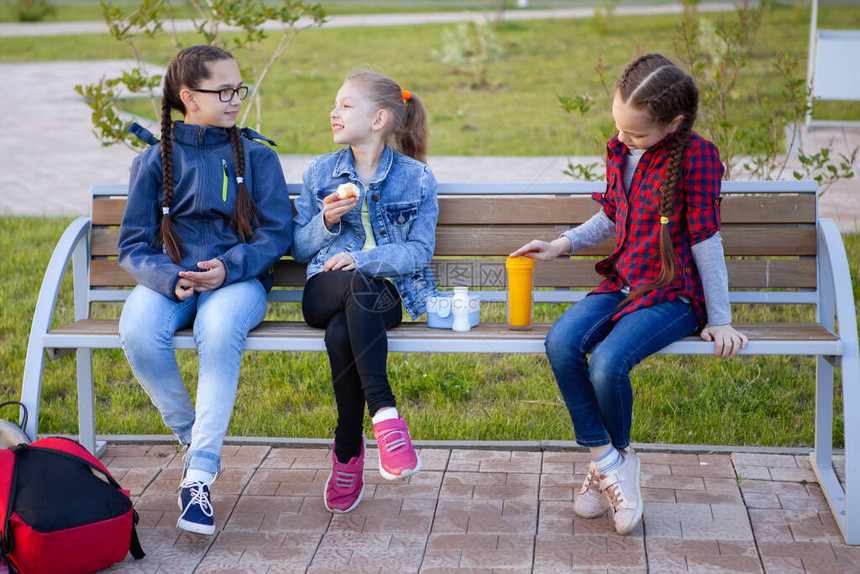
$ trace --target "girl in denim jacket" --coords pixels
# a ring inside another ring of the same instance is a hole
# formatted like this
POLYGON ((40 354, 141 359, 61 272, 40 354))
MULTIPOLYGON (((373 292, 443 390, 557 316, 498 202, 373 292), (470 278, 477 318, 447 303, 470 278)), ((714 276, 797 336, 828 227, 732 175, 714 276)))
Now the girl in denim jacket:
POLYGON ((594 195, 603 208, 586 222, 551 242, 535 240, 511 254, 547 261, 616 238, 613 253, 595 266, 604 279, 587 297, 567 311, 551 328, 546 339, 546 353, 574 425, 577 443, 589 448, 592 459, 587 475, 574 504, 574 512, 582 518, 594 518, 612 511, 616 532, 627 535, 640 523, 644 510, 640 487, 640 460, 630 446, 633 394, 629 373, 637 363, 676 340, 700 330, 702 339, 715 342, 716 356, 731 357, 747 344, 747 337, 732 327, 726 268, 720 234, 720 185, 723 169, 716 146, 691 130, 697 116, 698 92, 692 78, 660 54, 648 54, 630 63, 617 82, 611 110, 618 132, 607 144, 607 187, 605 193, 594 195))
POLYGON ((213 46, 192 46, 181 51, 171 62, 164 77, 160 142, 140 127, 135 131, 153 145, 133 161, 128 200, 119 235, 119 264, 139 282, 124 304, 120 320, 120 340, 133 372, 179 440, 188 449, 179 497, 180 513, 178 528, 209 535, 215 531, 210 487, 220 469, 220 454, 234 405, 245 338, 249 330, 261 322, 266 313, 267 293, 273 282, 271 267, 288 249, 291 241, 291 208, 278 156, 269 148, 248 138, 257 134, 235 127, 236 117, 249 88, 243 86, 238 64, 228 52, 213 46), (199 358, 196 408, 192 405, 176 360, 172 334, 192 325, 199 358), (171 113, 175 109, 184 114, 184 122, 172 122, 171 113))
POLYGON ((333 468, 325 486, 325 505, 330 512, 343 513, 354 510, 363 495, 365 441, 363 426, 365 401, 373 421, 373 431, 379 447, 379 472, 389 481, 418 473, 422 464, 412 445, 406 422, 398 413, 387 375, 387 329, 398 326, 402 320, 401 301, 412 319, 424 314, 426 298, 435 293, 435 282, 429 265, 433 256, 438 210, 435 179, 425 162, 427 143, 426 111, 417 96, 401 89, 392 79, 362 69, 350 73, 339 90, 330 117, 334 142, 348 147, 315 159, 304 175, 301 196, 297 201, 292 254, 297 261, 308 263, 302 306, 305 321, 312 327, 326 329, 325 341, 331 366, 338 417, 332 454, 333 468), (337 189, 351 183, 357 187, 357 197, 340 198, 337 189))

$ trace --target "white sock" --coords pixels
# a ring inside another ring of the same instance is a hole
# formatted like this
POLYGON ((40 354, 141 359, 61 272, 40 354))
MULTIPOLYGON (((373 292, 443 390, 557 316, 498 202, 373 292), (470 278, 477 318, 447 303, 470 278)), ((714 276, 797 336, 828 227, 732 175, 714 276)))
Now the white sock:
POLYGON ((397 419, 399 415, 397 409, 394 407, 383 407, 376 412, 376 414, 372 418, 373 425, 383 421, 393 419, 397 419))
POLYGON ((604 474, 616 468, 622 464, 623 458, 621 452, 613 447, 608 452, 598 459, 593 461, 595 464, 599 473, 604 474))
POLYGON ((201 482, 207 484, 213 482, 215 475, 206 471, 192 468, 187 468, 183 482, 201 482))

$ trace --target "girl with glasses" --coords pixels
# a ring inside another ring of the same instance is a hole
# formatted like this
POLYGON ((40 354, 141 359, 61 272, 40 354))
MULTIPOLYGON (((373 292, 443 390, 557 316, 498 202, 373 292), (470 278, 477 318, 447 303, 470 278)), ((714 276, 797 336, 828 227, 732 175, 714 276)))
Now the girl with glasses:
POLYGON ((138 125, 131 129, 152 146, 133 161, 127 203, 119 235, 119 262, 139 283, 125 301, 120 320, 120 340, 133 372, 187 452, 179 497, 180 514, 178 528, 209 535, 215 530, 210 488, 220 469, 220 456, 234 404, 245 337, 266 316, 267 294, 273 283, 272 266, 291 246, 292 212, 279 159, 270 148, 254 140, 263 138, 251 130, 236 128, 236 116, 247 93, 235 58, 223 49, 208 45, 185 48, 172 60, 164 77, 160 141, 138 125), (177 363, 172 339, 176 330, 192 326, 199 357, 196 405, 192 404, 177 363), (184 115, 184 121, 172 121, 173 109, 184 115))

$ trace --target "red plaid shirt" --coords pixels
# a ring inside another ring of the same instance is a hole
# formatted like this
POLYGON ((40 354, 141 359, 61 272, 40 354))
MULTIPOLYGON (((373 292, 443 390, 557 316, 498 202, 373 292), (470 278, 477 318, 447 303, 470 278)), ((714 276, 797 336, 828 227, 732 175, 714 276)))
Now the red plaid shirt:
MULTIPOLYGON (((674 137, 670 135, 644 153, 636 169, 628 191, 623 190, 623 168, 629 150, 615 136, 607 143, 607 187, 604 194, 596 193, 592 197, 601 204, 605 213, 615 222, 616 242, 613 254, 595 264, 595 270, 605 278, 593 292, 600 293, 617 291, 628 285, 632 292, 658 277, 660 266, 660 184, 664 177, 674 137)), ((720 199, 721 181, 724 170, 717 147, 694 132, 690 136, 682 160, 677 189, 674 198, 674 209, 669 221, 679 273, 673 283, 632 300, 614 316, 615 320, 632 311, 685 296, 691 301, 702 325, 706 322, 703 287, 692 257, 691 246, 713 236, 720 228, 720 199)))

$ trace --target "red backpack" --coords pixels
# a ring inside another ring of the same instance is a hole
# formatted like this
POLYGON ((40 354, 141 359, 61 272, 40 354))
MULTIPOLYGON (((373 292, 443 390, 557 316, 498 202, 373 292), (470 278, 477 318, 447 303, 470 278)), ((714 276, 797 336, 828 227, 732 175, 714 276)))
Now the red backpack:
POLYGON ((0 554, 15 568, 23 574, 87 573, 100 570, 124 559, 130 550, 135 559, 144 557, 135 528, 138 518, 128 495, 99 461, 77 442, 62 438, 48 438, 0 450, 0 515, 3 519, 0 535, 0 554))

